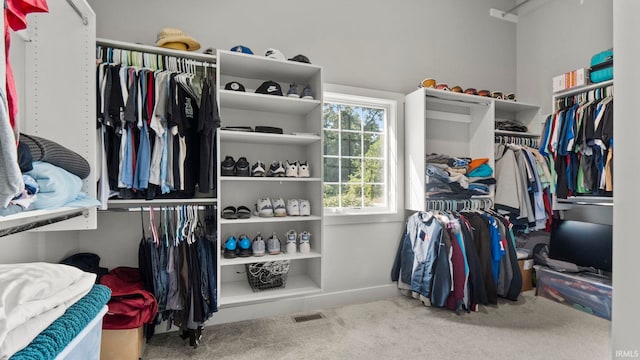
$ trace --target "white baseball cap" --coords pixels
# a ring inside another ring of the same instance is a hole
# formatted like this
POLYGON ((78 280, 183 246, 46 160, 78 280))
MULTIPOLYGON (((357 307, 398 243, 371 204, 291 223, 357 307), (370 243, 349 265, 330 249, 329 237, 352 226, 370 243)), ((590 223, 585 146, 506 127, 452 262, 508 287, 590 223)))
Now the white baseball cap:
POLYGON ((265 52, 265 56, 271 58, 281 60, 286 60, 286 58, 282 52, 276 49, 270 48, 268 48, 265 52))

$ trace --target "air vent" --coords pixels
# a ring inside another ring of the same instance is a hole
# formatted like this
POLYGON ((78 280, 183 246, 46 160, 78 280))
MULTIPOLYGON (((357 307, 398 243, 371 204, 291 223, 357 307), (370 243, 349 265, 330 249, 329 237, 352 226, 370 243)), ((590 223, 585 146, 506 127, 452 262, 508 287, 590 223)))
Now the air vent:
POLYGON ((310 321, 314 320, 318 320, 324 318, 324 315, 321 313, 313 313, 315 314, 311 314, 298 316, 293 317, 294 321, 297 323, 310 321))

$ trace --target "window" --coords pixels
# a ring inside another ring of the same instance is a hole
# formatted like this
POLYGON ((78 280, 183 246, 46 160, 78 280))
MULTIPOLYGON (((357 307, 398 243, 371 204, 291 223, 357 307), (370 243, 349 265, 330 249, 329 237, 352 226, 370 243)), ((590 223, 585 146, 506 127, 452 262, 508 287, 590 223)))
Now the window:
POLYGON ((324 145, 323 151, 324 179, 324 206, 326 214, 363 213, 386 213, 395 211, 395 186, 392 190, 390 185, 395 178, 396 162, 390 155, 395 147, 396 140, 390 136, 390 129, 395 128, 397 101, 391 100, 324 92, 324 123, 323 127, 324 145))

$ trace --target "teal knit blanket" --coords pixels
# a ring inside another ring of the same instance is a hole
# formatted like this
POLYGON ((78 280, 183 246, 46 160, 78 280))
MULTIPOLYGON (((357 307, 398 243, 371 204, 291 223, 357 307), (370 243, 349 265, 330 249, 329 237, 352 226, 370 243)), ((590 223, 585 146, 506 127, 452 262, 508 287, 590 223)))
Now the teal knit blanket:
POLYGON ((94 285, 90 292, 74 304, 70 306, 62 316, 54 321, 50 326, 43 331, 26 347, 13 355, 9 360, 45 360, 54 359, 96 316, 109 300, 111 295, 111 291, 108 287, 101 285, 94 285))

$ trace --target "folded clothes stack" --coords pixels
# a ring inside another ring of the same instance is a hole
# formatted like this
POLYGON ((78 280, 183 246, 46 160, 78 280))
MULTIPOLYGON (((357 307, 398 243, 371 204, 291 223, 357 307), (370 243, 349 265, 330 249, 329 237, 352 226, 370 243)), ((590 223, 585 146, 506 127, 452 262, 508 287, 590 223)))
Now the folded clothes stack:
POLYGON ((473 196, 488 195, 490 192, 490 186, 496 183, 493 177, 493 170, 488 164, 488 158, 473 159, 464 157, 452 157, 448 155, 438 154, 428 154, 426 157, 426 197, 430 199, 448 199, 459 200, 468 199, 473 196))

